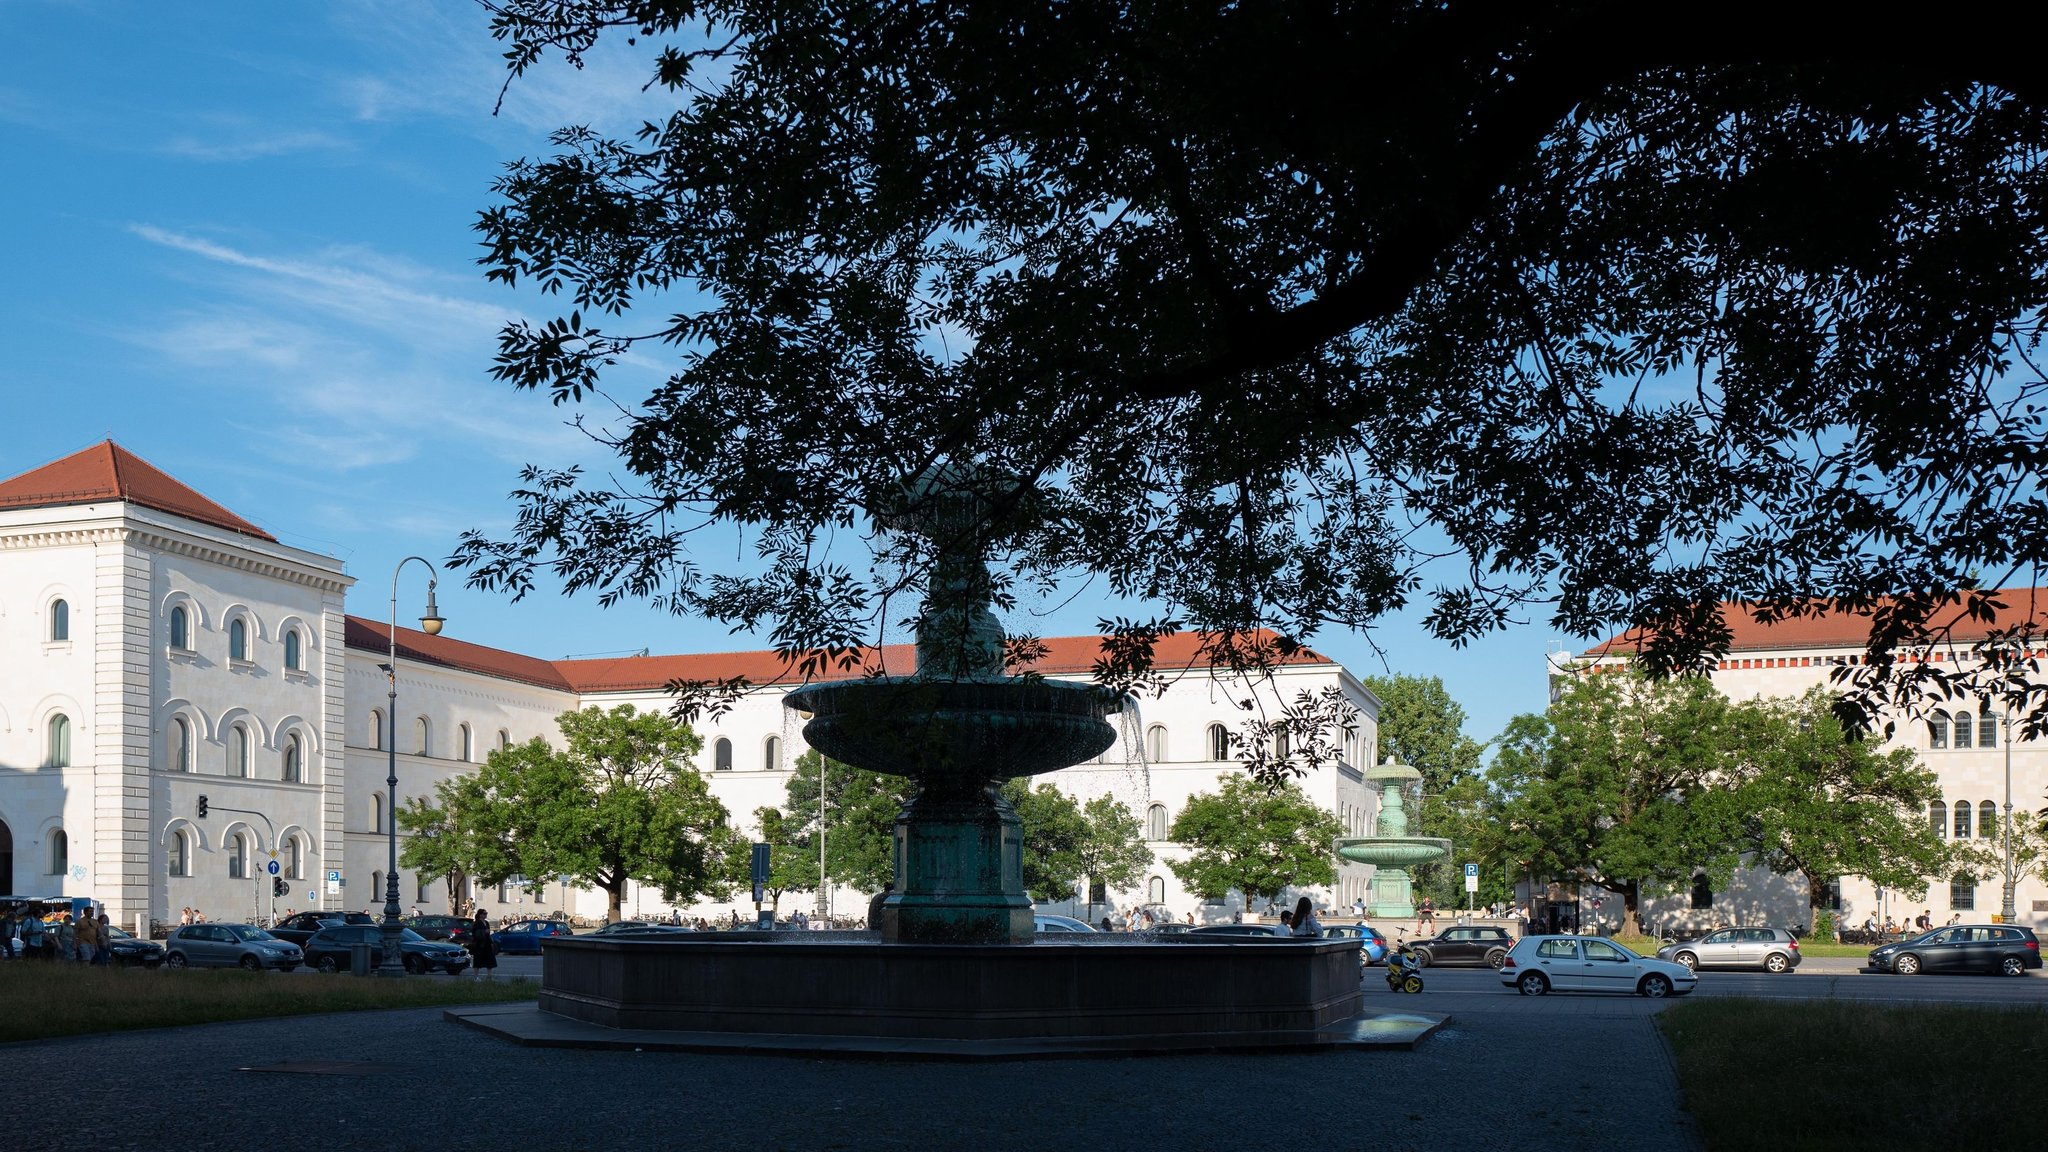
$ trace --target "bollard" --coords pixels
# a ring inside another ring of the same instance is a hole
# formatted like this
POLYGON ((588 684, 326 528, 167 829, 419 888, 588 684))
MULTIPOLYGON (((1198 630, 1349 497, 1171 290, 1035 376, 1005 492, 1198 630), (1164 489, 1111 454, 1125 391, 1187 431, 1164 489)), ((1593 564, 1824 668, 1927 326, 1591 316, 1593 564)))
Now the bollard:
POLYGON ((368 976, 372 974, 372 944, 365 942, 356 942, 350 944, 350 969, 352 974, 358 976, 368 976))

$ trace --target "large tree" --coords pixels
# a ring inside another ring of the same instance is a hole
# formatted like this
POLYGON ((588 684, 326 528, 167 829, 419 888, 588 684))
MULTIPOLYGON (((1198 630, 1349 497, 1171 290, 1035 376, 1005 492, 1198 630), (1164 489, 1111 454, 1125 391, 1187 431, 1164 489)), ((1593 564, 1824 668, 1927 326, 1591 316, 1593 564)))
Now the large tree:
POLYGON ((1245 775, 1224 776, 1219 791, 1192 796, 1175 819, 1169 837, 1187 846, 1187 856, 1168 865, 1189 891, 1204 900, 1221 900, 1233 889, 1242 894, 1247 910, 1293 886, 1327 885, 1335 880, 1334 839, 1343 832, 1335 816, 1311 800, 1299 786, 1290 782, 1274 788, 1245 775))
MULTIPOLYGON (((1865 5, 1731 0, 1667 28, 1616 0, 1499 4, 791 4, 768 0, 486 0, 515 74, 613 36, 637 44, 678 109, 628 140, 564 127, 550 156, 511 163, 480 221, 486 276, 565 295, 560 316, 505 328, 496 374, 592 411, 623 466, 597 477, 545 465, 528 470, 513 532, 467 538, 457 554, 479 584, 524 591, 540 566, 606 597, 639 596, 770 635, 793 660, 875 641, 902 585, 924 580, 928 542, 885 535, 879 565, 846 555, 847 529, 900 502, 900 480, 944 459, 985 464, 992 512, 975 535, 997 553, 1004 589, 1097 574, 1156 618, 1103 622, 1124 638, 1169 625, 1204 629, 1208 657, 1232 665, 1286 656, 1255 625, 1294 640, 1365 624, 1423 594, 1423 564, 1448 554, 1466 574, 1426 590, 1428 625, 1455 642, 1503 625, 1533 602, 1573 636, 1644 625, 1643 662, 1654 674, 1701 665, 1730 641, 1718 602, 1751 600, 1766 618, 1877 605, 1865 659, 1841 667, 1851 714, 1884 679, 2023 683, 2014 660, 1897 660, 1988 608, 1983 587, 2042 581, 2048 506, 2036 482, 2048 445, 2035 341, 2048 321, 2048 86, 2027 36, 2034 7, 2009 1, 1912 21, 1873 19, 1865 5), (687 549, 703 521, 739 524, 759 555, 730 565, 687 549), (642 395, 617 395, 610 367, 667 349, 674 374, 642 395)), ((1108 647, 1107 680, 1148 662, 1141 642, 1108 647)))
POLYGON ((784 812, 793 848, 807 852, 815 873, 817 851, 815 837, 819 814, 819 786, 822 777, 825 787, 825 830, 827 873, 831 881, 872 893, 894 879, 894 830, 896 821, 915 789, 908 778, 852 768, 809 750, 798 757, 785 788, 784 812))
MULTIPOLYGON (((495 802, 488 782, 482 773, 457 775, 436 785, 434 803, 415 796, 397 812, 399 828, 406 834, 399 863, 415 870, 423 881, 445 880, 450 914, 468 916, 474 903, 469 895, 471 883, 486 886, 496 885, 516 875, 520 869, 508 837, 507 810, 495 802)), ((491 757, 505 754, 503 750, 493 750, 491 757)))
POLYGON ((1597 886, 1623 898, 1623 932, 1637 933, 1644 886, 1667 890, 1685 885, 1701 868, 1722 885, 1739 863, 1741 821, 1736 786, 1742 779, 1729 703, 1702 677, 1653 682, 1630 666, 1610 665, 1567 680, 1546 714, 1518 716, 1510 722, 1487 774, 1492 795, 1491 848, 1537 877, 1597 886))
POLYGON ((1737 795, 1743 832, 1741 843, 1753 861, 1777 872, 1799 875, 1808 891, 1809 919, 1826 905, 1828 884, 1845 875, 1864 876, 1879 887, 1904 891, 1917 899, 1926 889, 1929 877, 1946 876, 1953 857, 1942 830, 1929 825, 1928 804, 1942 796, 1939 782, 1909 748, 1885 752, 1843 728, 1832 710, 1832 694, 1818 687, 1799 699, 1757 702, 1739 707, 1736 753, 1744 764, 1737 795))
POLYGON ((719 897, 731 891, 727 859, 737 835, 728 825, 728 814, 691 762, 703 743, 691 730, 658 713, 639 713, 629 704, 606 711, 594 706, 557 717, 565 746, 558 751, 539 739, 494 752, 478 775, 500 809, 509 847, 523 874, 538 883, 557 874, 607 893, 607 920, 618 921, 629 881, 658 888, 667 902, 681 902, 700 895, 719 897))

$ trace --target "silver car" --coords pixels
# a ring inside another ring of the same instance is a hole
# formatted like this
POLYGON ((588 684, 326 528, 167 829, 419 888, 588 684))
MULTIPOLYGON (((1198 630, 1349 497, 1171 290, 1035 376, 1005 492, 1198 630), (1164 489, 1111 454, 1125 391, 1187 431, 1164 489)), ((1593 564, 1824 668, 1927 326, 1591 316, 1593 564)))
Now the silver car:
POLYGON ((252 971, 273 968, 289 972, 303 963, 303 951, 296 945, 272 936, 262 928, 241 924, 200 924, 182 926, 171 932, 165 943, 165 964, 170 968, 197 967, 240 967, 252 971))
POLYGON ((1790 972, 1800 964, 1801 956, 1797 940, 1784 929, 1748 927, 1721 928, 1698 940, 1682 941, 1662 947, 1656 954, 1658 958, 1678 963, 1696 971, 1702 968, 1755 968, 1776 974, 1790 972))

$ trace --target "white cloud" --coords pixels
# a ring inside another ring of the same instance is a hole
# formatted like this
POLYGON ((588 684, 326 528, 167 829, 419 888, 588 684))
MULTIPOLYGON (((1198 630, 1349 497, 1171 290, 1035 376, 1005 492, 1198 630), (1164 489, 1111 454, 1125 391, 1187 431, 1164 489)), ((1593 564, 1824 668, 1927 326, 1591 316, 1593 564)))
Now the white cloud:
POLYGON ((285 131, 268 133, 245 130, 229 134, 226 139, 204 139, 191 135, 180 135, 165 141, 157 150, 165 154, 205 162, 241 162, 294 153, 349 150, 354 146, 334 134, 317 131, 285 131))

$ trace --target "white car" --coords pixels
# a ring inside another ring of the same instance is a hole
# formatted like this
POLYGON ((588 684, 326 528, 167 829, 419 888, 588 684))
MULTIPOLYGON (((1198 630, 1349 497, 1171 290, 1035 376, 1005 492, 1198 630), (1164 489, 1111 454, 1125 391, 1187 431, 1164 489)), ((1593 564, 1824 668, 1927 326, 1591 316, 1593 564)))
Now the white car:
POLYGON ((1527 995, 1542 995, 1552 990, 1632 993, 1654 998, 1690 993, 1697 984, 1697 975, 1682 964, 1642 957, 1605 939, 1579 936, 1530 936, 1522 938, 1509 952, 1500 969, 1501 982, 1527 995))

